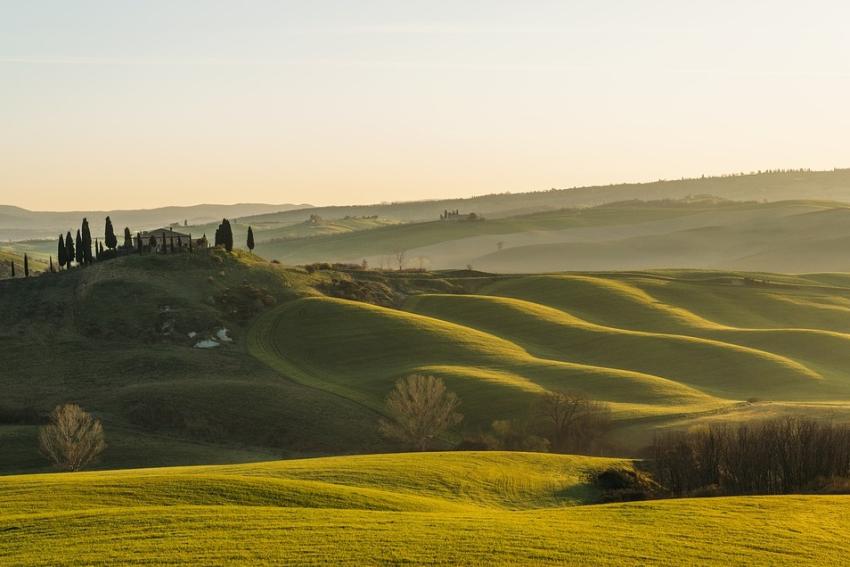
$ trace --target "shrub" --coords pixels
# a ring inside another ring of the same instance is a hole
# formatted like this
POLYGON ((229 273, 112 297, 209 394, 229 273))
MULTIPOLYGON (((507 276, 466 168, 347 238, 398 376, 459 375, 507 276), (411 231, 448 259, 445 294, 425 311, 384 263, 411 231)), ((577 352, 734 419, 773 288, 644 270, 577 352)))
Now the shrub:
POLYGON ((657 497, 662 488, 645 472, 625 467, 611 467, 594 473, 590 477, 590 482, 602 492, 601 498, 603 502, 631 501, 644 500, 657 497))

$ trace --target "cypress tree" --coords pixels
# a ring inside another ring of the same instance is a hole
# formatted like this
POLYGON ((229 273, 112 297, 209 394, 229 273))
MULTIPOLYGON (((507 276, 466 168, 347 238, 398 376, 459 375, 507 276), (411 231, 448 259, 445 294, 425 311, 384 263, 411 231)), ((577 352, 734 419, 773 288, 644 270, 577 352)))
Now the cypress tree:
POLYGON ((115 235, 111 219, 107 215, 105 222, 105 240, 104 240, 106 247, 111 250, 117 248, 117 238, 115 235))
POLYGON ((182 242, 182 237, 179 235, 178 234, 177 241, 177 245, 178 251, 182 251, 183 247, 182 242))
POLYGON ((49 258, 49 271, 50 273, 54 273, 55 269, 54 268, 53 260, 52 259, 52 254, 49 258))
POLYGON ((231 225, 228 219, 225 218, 220 225, 216 237, 218 241, 217 246, 220 245, 224 246, 229 253, 233 248, 233 235, 231 225))
POLYGON ((175 251, 174 235, 172 234, 171 233, 170 240, 170 253, 172 253, 172 255, 175 251))
POLYGON ((23 262, 24 267, 24 270, 25 278, 29 278, 29 267, 28 256, 25 252, 24 259, 24 264, 23 262))
POLYGON ((69 230, 66 235, 65 245, 66 247, 66 259, 68 267, 71 267, 72 263, 75 258, 75 251, 74 242, 71 235, 71 233, 69 230))
POLYGON ((78 228, 76 235, 75 243, 76 245, 76 252, 75 259, 78 265, 82 265, 84 260, 83 246, 81 232, 78 228))
POLYGON ((58 255, 58 261, 60 269, 66 266, 67 262, 67 258, 66 249, 64 238, 60 234, 59 238, 57 251, 58 255))
POLYGON ((136 236, 137 241, 137 245, 138 253, 140 256, 143 252, 143 245, 142 240, 141 233, 137 233, 137 238, 136 236))
POLYGON ((155 236, 156 235, 151 235, 149 243, 149 245, 151 249, 154 253, 157 251, 157 240, 155 236))
POLYGON ((129 251, 133 247, 132 242, 132 236, 129 227, 125 227, 124 232, 124 248, 129 251))
POLYGON ((247 246, 249 250, 253 253, 253 249, 255 248, 255 244, 253 231, 251 226, 249 226, 248 229, 247 242, 247 246))
POLYGON ((86 218, 83 218, 81 230, 83 249, 83 257, 86 264, 91 264, 93 260, 92 252, 91 248, 92 244, 92 239, 89 224, 86 218))
POLYGON ((189 236, 189 242, 188 246, 190 254, 192 251, 193 253, 193 239, 191 233, 189 236))
POLYGON ((14 278, 16 277, 15 266, 14 261, 10 260, 11 270, 11 277, 14 278))

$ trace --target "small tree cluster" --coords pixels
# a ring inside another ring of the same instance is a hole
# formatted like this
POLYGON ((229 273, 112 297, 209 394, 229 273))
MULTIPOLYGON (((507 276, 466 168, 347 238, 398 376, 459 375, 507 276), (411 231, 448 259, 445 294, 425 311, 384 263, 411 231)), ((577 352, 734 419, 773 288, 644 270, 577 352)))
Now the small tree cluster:
POLYGON ((216 230, 215 234, 214 245, 217 247, 224 247, 229 253, 233 248, 233 234, 230 222, 229 220, 225 218, 216 230))
POLYGON ((540 434, 549 440, 552 452, 589 454, 600 451, 605 436, 611 428, 612 418, 610 409, 605 403, 592 400, 579 393, 567 392, 547 392, 534 407, 534 418, 538 424, 540 434))
POLYGON ((686 494, 702 490, 710 490, 725 494, 777 494, 798 492, 807 488, 820 479, 850 476, 850 426, 834 424, 799 418, 784 418, 754 424, 728 425, 716 425, 690 432, 676 432, 659 435, 652 446, 654 477, 674 494, 686 494))
MULTIPOLYGON (((92 239, 89 224, 86 218, 83 218, 80 228, 77 230, 74 238, 69 230, 64 237, 60 234, 58 241, 57 248, 57 258, 59 269, 70 269, 75 263, 79 266, 91 264, 95 258, 92 252, 92 239)), ((50 272, 54 270, 51 257, 51 265, 50 272)), ((99 259, 99 249, 97 256, 99 259)))

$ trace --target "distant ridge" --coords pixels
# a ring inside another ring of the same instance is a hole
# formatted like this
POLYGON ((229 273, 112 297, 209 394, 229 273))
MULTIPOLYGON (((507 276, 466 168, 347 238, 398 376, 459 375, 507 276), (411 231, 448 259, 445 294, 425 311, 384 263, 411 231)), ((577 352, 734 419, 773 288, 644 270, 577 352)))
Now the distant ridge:
POLYGON ((109 215, 119 228, 129 226, 133 231, 163 226, 173 223, 187 221, 191 224, 204 224, 226 217, 232 218, 289 211, 312 207, 307 204, 285 204, 239 203, 230 205, 212 204, 202 204, 186 206, 170 206, 147 209, 131 209, 72 211, 32 211, 14 206, 0 205, 0 240, 18 240, 32 238, 54 237, 60 231, 64 232, 79 225, 81 218, 87 217, 92 225, 92 230, 99 232, 104 218, 109 215))
POLYGON ((300 222, 312 213, 327 218, 341 218, 347 216, 378 216, 403 222, 436 220, 445 209, 458 210, 462 213, 474 212, 487 217, 505 217, 573 207, 591 207, 619 201, 678 199, 703 195, 710 195, 716 198, 740 201, 816 200, 850 202, 850 169, 836 169, 828 171, 787 170, 647 182, 564 188, 518 193, 508 192, 461 198, 434 200, 404 201, 367 205, 351 205, 325 206, 281 213, 261 214, 251 218, 251 222, 300 222))
POLYGON ((0 205, 0 240, 52 237, 54 232, 76 226, 83 215, 98 223, 107 215, 113 216, 114 223, 136 230, 187 220, 193 225, 202 225, 224 217, 238 218, 247 223, 269 223, 292 224, 305 221, 312 213, 327 219, 361 216, 378 216, 385 219, 404 222, 434 220, 445 210, 458 210, 462 213, 474 212, 485 217, 505 217, 567 208, 596 206, 619 201, 678 199, 702 195, 738 201, 812 200, 850 202, 850 169, 835 169, 830 171, 786 170, 648 182, 590 186, 517 193, 508 192, 461 198, 396 202, 365 205, 337 205, 317 207, 305 204, 255 204, 174 206, 145 210, 38 212, 0 205))

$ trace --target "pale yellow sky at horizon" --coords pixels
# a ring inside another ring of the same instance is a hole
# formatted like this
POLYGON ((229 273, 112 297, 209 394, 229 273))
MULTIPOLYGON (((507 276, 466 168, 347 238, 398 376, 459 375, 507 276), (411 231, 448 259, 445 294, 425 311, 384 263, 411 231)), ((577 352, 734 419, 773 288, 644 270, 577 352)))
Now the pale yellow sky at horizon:
POLYGON ((0 203, 38 210, 122 209, 205 203, 267 202, 272 203, 351 204, 467 196, 783 168, 829 169, 849 166, 850 36, 843 30, 850 8, 840 2, 693 2, 652 1, 554 2, 327 2, 204 2, 114 2, 104 0, 0 2, 5 16, 0 23, 0 203))

